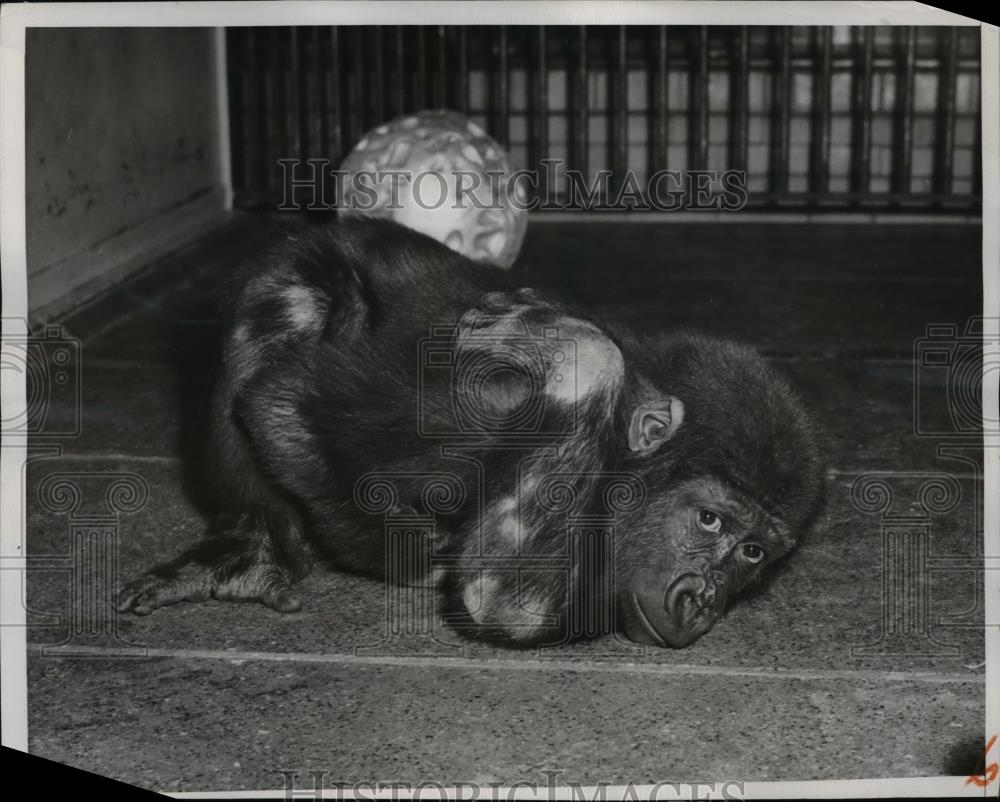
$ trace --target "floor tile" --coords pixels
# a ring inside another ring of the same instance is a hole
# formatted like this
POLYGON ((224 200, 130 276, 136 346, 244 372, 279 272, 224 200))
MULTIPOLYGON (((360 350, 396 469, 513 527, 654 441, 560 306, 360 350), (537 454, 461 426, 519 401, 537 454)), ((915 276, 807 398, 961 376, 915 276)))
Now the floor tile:
MULTIPOLYGON (((974 514, 977 484, 967 477, 948 485, 962 495, 952 510, 928 515, 925 539, 915 545, 925 557, 926 574, 915 567, 898 578, 900 593, 907 588, 925 595, 930 613, 924 638, 910 638, 901 646, 886 645, 862 653, 894 625, 885 624, 886 601, 883 588, 885 524, 880 513, 852 498, 853 479, 833 479, 828 483, 829 507, 813 533, 772 578, 735 603, 712 632, 685 650, 643 649, 613 638, 541 650, 510 650, 466 642, 435 615, 437 595, 428 590, 388 588, 380 582, 325 568, 317 569, 299 585, 305 608, 299 613, 283 616, 260 605, 217 602, 175 605, 147 616, 113 615, 103 604, 89 611, 94 621, 103 616, 115 625, 118 642, 134 646, 316 653, 355 653, 408 656, 429 653, 487 659, 500 655, 514 659, 648 661, 675 664, 757 667, 775 669, 978 672, 966 667, 983 661, 981 590, 981 540, 974 514), (389 638, 391 631, 417 632, 413 637, 389 638)), ((205 521, 181 490, 184 479, 181 465, 93 463, 65 464, 48 459, 34 464, 29 477, 28 540, 31 557, 62 557, 61 570, 51 560, 30 573, 27 600, 31 611, 29 641, 59 644, 81 628, 71 614, 71 600, 96 594, 106 600, 109 592, 104 564, 96 561, 76 575, 72 573, 71 515, 46 509, 39 499, 54 497, 53 483, 67 478, 80 488, 81 503, 74 516, 92 519, 107 512, 107 488, 122 479, 148 488, 148 502, 134 513, 121 513, 117 527, 117 574, 120 582, 175 556, 202 536, 205 521)), ((926 474, 892 476, 889 481, 895 495, 889 515, 917 511, 926 474)), ((71 642, 78 645, 96 642, 80 635, 71 642)))
POLYGON ((326 784, 360 782, 543 782, 552 771, 564 783, 757 780, 932 776, 946 773, 950 758, 967 756, 983 732, 983 687, 976 683, 925 684, 909 682, 767 680, 532 670, 480 670, 208 660, 63 660, 34 656, 30 665, 30 751, 141 786, 168 791, 282 789, 283 772, 298 772, 299 784, 310 787, 310 771, 320 771, 326 784))

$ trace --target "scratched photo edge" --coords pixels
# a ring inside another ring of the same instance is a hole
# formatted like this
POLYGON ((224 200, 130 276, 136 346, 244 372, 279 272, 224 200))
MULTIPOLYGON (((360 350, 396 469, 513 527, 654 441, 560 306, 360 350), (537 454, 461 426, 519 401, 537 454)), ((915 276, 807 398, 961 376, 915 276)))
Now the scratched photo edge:
MULTIPOLYGON (((15 333, 9 326, 28 319, 26 280, 24 198, 24 26, 102 27, 81 22, 72 9, 38 5, 27 8, 3 6, 2 40, 2 157, 2 238, 4 334, 15 333)), ((997 27, 981 24, 983 151, 983 244, 984 318, 1000 318, 1000 200, 1000 34, 997 27)), ((3 582, 2 613, 3 744, 27 752, 26 641, 21 582, 3 582)), ((887 797, 905 793, 913 796, 956 795, 952 777, 899 778, 745 783, 745 798, 796 795, 806 798, 826 795, 887 797)), ((24 552, 22 466, 26 459, 25 439, 6 437, 0 455, 3 465, 3 571, 20 571, 24 552)), ((364 15, 371 8, 365 3, 332 4, 317 12, 299 5, 278 9, 275 3, 234 3, 224 12, 228 23, 244 25, 259 12, 281 13, 284 25, 304 21, 326 24, 344 23, 346 14, 364 15)), ((996 625, 986 627, 986 739, 1000 729, 1000 634, 996 625)), ((787 24, 790 5, 798 16, 796 24, 829 24, 812 21, 822 12, 817 3, 785 3, 783 13, 770 6, 756 13, 758 24, 787 24)), ((984 534, 986 555, 1000 555, 1000 496, 984 492, 984 534)), ((129 18, 129 27, 161 27, 135 17, 151 16, 141 3, 101 4, 93 4, 111 19, 129 18)), ((2 379, 4 414, 24 414, 25 386, 4 370, 2 379)), ((183 2, 170 10, 170 25, 202 26, 211 10, 183 2)), ((284 791, 276 788, 245 792, 210 789, 167 794, 179 798, 214 796, 256 798, 283 796, 284 791)), ((1000 571, 986 570, 986 620, 1000 620, 1000 571)), ((1000 450, 984 442, 985 486, 1000 481, 1000 450)), ((996 385, 984 382, 983 418, 997 420, 996 385)), ((452 10, 445 4, 429 4, 437 7, 426 12, 429 19, 445 21, 452 10)), ((865 12, 841 6, 846 22, 865 12)), ((479 10, 497 13, 503 3, 481 3, 479 10)), ((609 786, 609 798, 624 793, 627 786, 609 786)), ((706 6, 704 24, 719 19, 706 6)), ((984 794, 971 787, 962 794, 972 797, 984 794)), ((630 3, 621 10, 628 15, 637 11, 630 3)), ((901 8, 890 12, 897 19, 907 12, 901 8)), ((403 2, 399 12, 413 12, 403 2)), ((948 15, 957 25, 962 17, 948 15)), ((642 8, 644 16, 654 12, 642 8)))

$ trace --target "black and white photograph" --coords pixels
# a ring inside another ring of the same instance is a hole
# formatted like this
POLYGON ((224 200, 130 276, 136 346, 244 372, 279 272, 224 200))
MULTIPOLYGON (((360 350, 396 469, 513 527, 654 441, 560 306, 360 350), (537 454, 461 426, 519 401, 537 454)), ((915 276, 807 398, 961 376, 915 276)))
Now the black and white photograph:
POLYGON ((998 27, 921 3, 786 2, 449 2, 38 3, 2 7, 2 150, 3 379, 2 696, 4 746, 75 769, 168 795, 321 799, 744 799, 770 797, 996 796, 1000 782, 1000 280, 1000 41, 998 27))

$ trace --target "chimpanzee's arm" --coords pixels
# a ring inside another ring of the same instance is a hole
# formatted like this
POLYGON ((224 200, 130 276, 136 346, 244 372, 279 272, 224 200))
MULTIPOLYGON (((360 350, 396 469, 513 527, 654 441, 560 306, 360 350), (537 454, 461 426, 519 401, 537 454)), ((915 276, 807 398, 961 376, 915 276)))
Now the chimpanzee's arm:
MULTIPOLYGON (((588 511, 595 491, 604 480, 615 403, 623 385, 624 367, 620 349, 598 328, 527 288, 511 293, 489 293, 461 318, 456 351, 460 359, 509 363, 512 352, 525 348, 527 378, 515 378, 485 389, 458 386, 456 391, 491 400, 498 412, 513 412, 519 405, 537 402, 539 394, 547 407, 542 420, 549 422, 544 435, 526 441, 523 432, 497 433, 497 444, 515 463, 502 487, 491 486, 481 518, 469 521, 461 534, 463 546, 460 566, 451 579, 452 605, 472 632, 515 643, 555 642, 566 636, 565 619, 579 603, 581 584, 594 582, 585 556, 573 543, 568 518, 588 511)), ((481 363, 474 376, 489 375, 481 363)))

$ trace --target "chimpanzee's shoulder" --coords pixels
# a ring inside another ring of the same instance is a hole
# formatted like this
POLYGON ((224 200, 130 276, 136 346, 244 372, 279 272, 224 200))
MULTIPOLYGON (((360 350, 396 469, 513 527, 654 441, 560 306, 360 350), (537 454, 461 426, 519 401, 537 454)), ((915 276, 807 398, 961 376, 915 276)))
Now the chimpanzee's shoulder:
POLYGON ((429 281, 475 283, 483 286, 484 290, 504 288, 509 284, 505 271, 495 266, 475 261, 455 251, 429 236, 388 219, 355 216, 294 221, 277 236, 269 250, 273 270, 275 261, 294 268, 299 275, 321 284, 334 272, 347 268, 369 277, 375 285, 398 286, 429 281))

